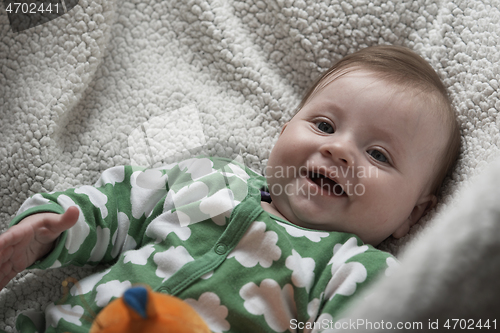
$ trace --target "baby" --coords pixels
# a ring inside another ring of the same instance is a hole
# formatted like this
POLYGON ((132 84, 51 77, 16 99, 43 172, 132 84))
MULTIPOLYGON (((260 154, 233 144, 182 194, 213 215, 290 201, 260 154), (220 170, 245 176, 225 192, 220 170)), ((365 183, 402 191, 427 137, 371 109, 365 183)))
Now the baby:
POLYGON ((374 247, 389 236, 402 237, 435 204, 439 187, 458 155, 460 139, 458 126, 445 88, 432 68, 416 54, 402 47, 380 46, 367 48, 345 57, 322 76, 303 99, 296 114, 283 128, 269 158, 265 178, 236 162, 219 158, 197 158, 153 169, 119 166, 106 170, 96 184, 56 193, 34 195, 23 204, 7 232, 0 236, 0 289, 25 268, 53 268, 68 265, 112 264, 108 269, 79 281, 62 301, 48 304, 44 316, 19 315, 16 328, 23 332, 87 332, 91 324, 89 318, 135 283, 146 283, 154 290, 178 296, 196 309, 214 332, 314 332, 335 327, 335 321, 351 299, 395 262, 392 256, 374 247))

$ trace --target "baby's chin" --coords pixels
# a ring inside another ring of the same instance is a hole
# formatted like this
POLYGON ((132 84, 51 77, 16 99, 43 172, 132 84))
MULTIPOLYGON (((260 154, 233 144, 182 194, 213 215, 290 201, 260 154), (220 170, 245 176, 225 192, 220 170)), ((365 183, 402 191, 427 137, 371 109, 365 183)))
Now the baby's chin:
POLYGON ((310 216, 302 216, 301 212, 296 213, 290 213, 288 217, 284 215, 285 219, 291 223, 297 226, 308 229, 319 231, 332 232, 336 231, 337 232, 344 232, 346 231, 341 231, 342 227, 337 227, 335 221, 323 221, 315 219, 311 219, 310 216))

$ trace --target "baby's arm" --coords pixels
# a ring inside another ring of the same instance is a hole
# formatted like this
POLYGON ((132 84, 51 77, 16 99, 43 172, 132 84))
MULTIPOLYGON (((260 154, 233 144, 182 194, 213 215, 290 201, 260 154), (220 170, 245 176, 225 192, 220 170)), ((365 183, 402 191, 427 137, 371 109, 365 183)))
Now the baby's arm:
POLYGON ((64 214, 48 213, 39 213, 28 216, 19 223, 0 235, 0 291, 17 274, 47 254, 53 248, 55 240, 64 231, 70 228, 77 222, 79 213, 78 208, 74 207, 70 207, 64 214))

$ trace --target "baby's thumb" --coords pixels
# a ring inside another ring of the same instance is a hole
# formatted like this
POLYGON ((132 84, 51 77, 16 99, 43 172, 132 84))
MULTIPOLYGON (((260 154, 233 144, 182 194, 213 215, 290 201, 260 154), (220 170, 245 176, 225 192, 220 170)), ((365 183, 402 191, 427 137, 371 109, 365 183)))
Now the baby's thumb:
POLYGON ((75 206, 70 206, 65 212, 61 217, 60 215, 60 219, 57 224, 54 225, 52 229, 56 232, 62 232, 70 228, 75 225, 78 220, 79 214, 79 209, 75 206))

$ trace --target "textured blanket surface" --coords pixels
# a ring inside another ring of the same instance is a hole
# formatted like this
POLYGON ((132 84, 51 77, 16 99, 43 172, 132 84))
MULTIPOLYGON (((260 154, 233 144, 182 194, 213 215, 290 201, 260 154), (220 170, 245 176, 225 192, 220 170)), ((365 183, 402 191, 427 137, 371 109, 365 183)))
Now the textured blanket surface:
MULTIPOLYGON (((303 94, 317 76, 338 59, 363 47, 379 44, 395 44, 408 46, 424 57, 436 69, 451 93, 463 133, 461 157, 454 173, 445 183, 439 203, 404 239, 387 241, 380 247, 401 256, 403 265, 384 283, 374 285, 372 289, 387 306, 367 302, 355 308, 353 316, 398 319, 423 318, 435 308, 444 317, 454 309, 469 304, 460 315, 499 305, 478 290, 499 291, 485 274, 476 274, 483 261, 491 262, 487 272, 498 277, 499 243, 491 238, 500 223, 497 213, 481 215, 480 211, 496 209, 499 201, 500 174, 490 171, 461 202, 456 199, 470 181, 498 156, 499 133, 500 27, 500 1, 463 1, 267 0, 150 0, 81 0, 69 12, 49 22, 21 32, 13 32, 3 7, 0 11, 0 230, 5 228, 24 200, 34 193, 55 191, 84 184, 93 184, 104 169, 121 164, 156 165, 196 154, 205 154, 239 158, 252 168, 262 171, 283 124, 290 119, 303 94), (477 276, 469 288, 463 288, 473 276, 477 276)), ((0 329, 12 333, 16 314, 27 309, 40 309, 61 296, 61 281, 70 276, 79 279, 100 268, 70 268, 20 273, 0 294, 0 329)))

